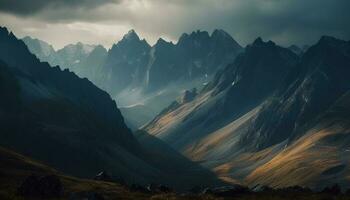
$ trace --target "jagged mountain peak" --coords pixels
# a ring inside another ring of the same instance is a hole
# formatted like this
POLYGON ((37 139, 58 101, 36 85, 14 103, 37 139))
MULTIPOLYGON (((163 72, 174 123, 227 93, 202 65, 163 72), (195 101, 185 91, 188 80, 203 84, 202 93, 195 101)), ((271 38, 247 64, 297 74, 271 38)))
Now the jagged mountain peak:
POLYGON ((98 45, 93 49, 96 50, 97 49, 107 51, 105 47, 102 45, 98 45))
POLYGON ((0 37, 3 36, 1 37, 6 37, 8 36, 12 39, 17 39, 14 34, 5 27, 0 26, 0 37))
POLYGON ((137 34, 134 29, 132 29, 128 31, 128 33, 123 36, 123 39, 128 40, 140 40, 139 36, 137 34))
MULTIPOLYGON (((310 47, 304 55, 307 58, 312 60, 316 59, 323 59, 327 58, 330 59, 331 57, 330 53, 334 54, 335 51, 344 55, 349 55, 350 53, 350 41, 346 41, 329 36, 322 36, 318 42, 314 45, 310 47), (322 55, 320 54, 325 54, 319 58, 317 56, 322 55)), ((336 58, 331 58, 334 59, 336 58)))
POLYGON ((26 36, 21 39, 27 39, 34 40, 36 39, 29 36, 26 36))
POLYGON ((167 41, 162 38, 159 38, 154 46, 155 48, 167 46, 173 46, 174 45, 171 41, 167 41))
POLYGON ((183 33, 179 38, 178 42, 183 40, 189 37, 189 34, 187 33, 183 33))
POLYGON ((214 44, 224 45, 235 49, 239 51, 242 47, 230 34, 225 31, 221 29, 215 29, 211 35, 211 39, 214 44))
POLYGON ((96 45, 86 44, 79 41, 80 42, 78 42, 74 44, 69 44, 63 47, 62 49, 69 48, 79 48, 86 49, 86 50, 90 49, 90 52, 94 47, 95 49, 96 45))
POLYGON ((0 33, 5 34, 9 34, 9 32, 7 28, 5 27, 0 26, 0 33))
POLYGON ((30 51, 36 55, 41 61, 45 61, 56 52, 53 47, 53 46, 46 42, 38 39, 37 38, 33 38, 29 36, 27 36, 21 39, 24 41, 30 51))
POLYGON ((170 43, 168 42, 162 38, 159 38, 156 43, 170 43))
POLYGON ((216 29, 212 32, 211 37, 219 37, 232 38, 230 34, 225 31, 221 29, 216 29))
POLYGON ((349 43, 349 41, 345 41, 331 36, 322 36, 318 42, 314 47, 315 48, 337 48, 337 50, 344 51, 350 52, 349 51, 349 49, 345 48, 344 50, 345 45, 349 43))
POLYGON ((255 39, 251 46, 276 46, 276 44, 272 41, 270 40, 266 42, 265 43, 261 37, 257 37, 259 38, 255 39))
POLYGON ((322 35, 319 41, 319 43, 332 43, 342 41, 342 40, 336 38, 331 36, 324 35, 323 37, 322 35))
POLYGON ((281 47, 270 41, 265 43, 261 38, 257 38, 254 43, 247 46, 246 50, 237 57, 234 62, 221 71, 218 72, 212 81, 208 85, 205 90, 206 91, 216 87, 214 94, 218 94, 228 88, 235 88, 244 82, 247 85, 255 84, 256 85, 262 84, 267 87, 260 90, 265 90, 272 91, 275 87, 272 83, 280 82, 281 76, 285 76, 287 71, 297 62, 298 56, 288 49, 281 47))
POLYGON ((141 40, 140 38, 135 31, 136 30, 130 29, 127 34, 124 35, 122 39, 112 46, 112 49, 118 46, 128 48, 128 46, 132 46, 136 45, 138 46, 140 45, 144 47, 149 48, 150 46, 146 40, 144 39, 141 40))
POLYGON ((253 43, 253 45, 257 45, 262 44, 264 43, 262 38, 260 37, 259 37, 255 39, 253 43))
POLYGON ((207 31, 195 30, 197 31, 193 31, 190 36, 194 37, 197 36, 202 36, 209 37, 209 33, 207 31))
POLYGON ((189 42, 196 41, 206 41, 211 42, 215 41, 217 42, 218 40, 225 41, 233 42, 235 43, 235 47, 237 47, 237 45, 240 49, 242 47, 234 40, 230 34, 225 31, 221 29, 215 29, 211 34, 211 35, 206 31, 202 31, 200 30, 194 31, 189 34, 187 33, 183 33, 180 37, 177 44, 181 44, 191 41, 189 42))
POLYGON ((210 39, 210 36, 208 32, 206 31, 196 30, 198 31, 193 31, 191 34, 183 33, 179 39, 177 44, 181 45, 182 44, 189 42, 189 41, 208 40, 210 39))

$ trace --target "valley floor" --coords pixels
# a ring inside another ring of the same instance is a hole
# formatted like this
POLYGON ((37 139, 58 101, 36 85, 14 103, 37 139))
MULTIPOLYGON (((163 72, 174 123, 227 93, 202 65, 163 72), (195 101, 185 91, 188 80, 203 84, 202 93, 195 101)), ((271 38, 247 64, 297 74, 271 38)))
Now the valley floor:
POLYGON ((49 198, 30 197, 19 195, 18 189, 23 181, 32 175, 41 176, 53 175, 59 178, 63 187, 63 193, 59 197, 51 198, 52 199, 98 199, 151 199, 181 199, 185 200, 194 199, 212 200, 221 199, 245 199, 250 200, 259 199, 272 199, 276 200, 283 199, 315 199, 319 200, 332 199, 338 199, 343 200, 350 199, 350 195, 340 195, 334 196, 330 194, 302 193, 291 193, 279 191, 280 192, 250 193, 225 197, 218 197, 210 195, 196 194, 176 194, 171 192, 165 193, 156 192, 154 193, 144 192, 133 190, 126 186, 116 183, 94 180, 82 179, 64 175, 57 171, 40 163, 26 157, 4 148, 0 148, 0 199, 51 199, 49 198))

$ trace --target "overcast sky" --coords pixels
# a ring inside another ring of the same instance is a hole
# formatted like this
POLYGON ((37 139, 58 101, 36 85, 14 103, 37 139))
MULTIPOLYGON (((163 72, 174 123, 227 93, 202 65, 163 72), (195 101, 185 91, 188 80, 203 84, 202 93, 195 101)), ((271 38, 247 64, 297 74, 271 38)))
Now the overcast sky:
POLYGON ((131 29, 135 30, 141 38, 145 38, 152 44, 160 37, 169 40, 176 41, 183 32, 190 32, 198 29, 212 32, 215 28, 223 29, 230 33, 240 44, 245 45, 253 41, 256 37, 260 36, 265 40, 272 40, 284 46, 292 44, 311 44, 317 41, 321 35, 331 35, 345 40, 350 40, 350 0, 0 0, 0 25, 8 27, 19 37, 28 35, 51 43, 56 49, 70 43, 82 42, 92 44, 101 44, 107 47, 121 39, 123 35, 131 29))

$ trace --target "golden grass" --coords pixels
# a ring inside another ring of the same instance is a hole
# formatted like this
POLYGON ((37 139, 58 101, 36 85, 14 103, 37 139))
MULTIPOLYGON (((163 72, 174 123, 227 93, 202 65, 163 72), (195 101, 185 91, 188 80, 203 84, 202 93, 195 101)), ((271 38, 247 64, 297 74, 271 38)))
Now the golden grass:
POLYGON ((252 184, 259 183, 269 185, 273 187, 283 187, 295 185, 305 185, 309 186, 316 181, 323 171, 340 163, 338 154, 338 150, 336 147, 328 146, 323 146, 317 142, 328 136, 334 134, 340 131, 336 126, 329 129, 313 130, 310 131, 304 136, 282 151, 272 159, 270 161, 254 170, 250 175, 246 177, 246 182, 252 184))
POLYGON ((207 93, 202 95, 198 98, 197 98, 193 101, 186 103, 182 105, 178 108, 173 111, 166 114, 161 117, 154 122, 144 127, 146 131, 150 134, 155 136, 160 135, 165 131, 176 125, 176 124, 181 122, 184 118, 209 98, 211 93, 209 92, 207 93))
MULTIPOLYGON (((202 139, 197 143, 195 145, 191 146, 184 151, 184 154, 191 158, 193 160, 199 161, 204 159, 207 154, 212 150, 218 147, 224 143, 224 142, 229 140, 234 137, 238 136, 236 133, 237 130, 241 128, 250 120, 257 114, 260 109, 260 107, 256 107, 256 108, 247 113, 238 119, 234 121, 222 128, 210 134, 202 139)), ((233 145, 235 144, 230 144, 233 145)))

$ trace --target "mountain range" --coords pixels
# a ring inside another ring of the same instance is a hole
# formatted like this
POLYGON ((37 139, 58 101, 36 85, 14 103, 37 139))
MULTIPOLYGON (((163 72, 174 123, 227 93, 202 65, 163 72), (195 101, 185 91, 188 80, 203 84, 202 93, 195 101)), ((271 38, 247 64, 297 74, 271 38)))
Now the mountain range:
MULTIPOLYGON (((0 120, 2 124, 0 128, 1 146, 15 151, 45 163, 67 174, 85 178, 92 177, 100 171, 106 171, 116 178, 131 183, 143 184, 156 183, 166 184, 179 189, 188 189, 203 182, 208 185, 221 183, 211 172, 190 161, 175 151, 163 147, 155 157, 156 147, 150 149, 140 144, 126 125, 122 116, 115 102, 108 94, 97 87, 85 78, 81 78, 66 69, 62 70, 58 67, 51 67, 47 62, 40 62, 38 58, 30 53, 26 45, 5 28, 0 28, 0 93, 4 94, 0 101, 0 120), (176 173, 172 167, 176 167, 176 173), (197 176, 202 178, 192 178, 197 176)), ((157 139, 153 138, 155 144, 157 139)))
POLYGON ((216 30, 210 35, 205 31, 197 31, 190 34, 183 34, 179 39, 177 43, 168 42, 160 38, 154 46, 150 46, 145 40, 141 40, 135 31, 131 30, 124 36, 122 40, 112 47, 110 51, 104 69, 108 72, 102 73, 108 76, 103 80, 108 83, 102 84, 109 87, 116 85, 118 87, 106 88, 112 95, 118 93, 126 88, 143 88, 148 92, 163 88, 172 82, 181 81, 192 81, 198 78, 204 78, 213 74, 218 69, 233 61, 234 57, 243 49, 230 35, 222 30, 216 30), (171 74, 171 76, 164 76, 164 74, 171 74))
MULTIPOLYGON (((164 182, 166 176, 174 187, 186 187, 180 183, 186 182, 187 187, 200 183, 219 185, 225 183, 246 185, 253 188, 259 185, 281 188, 299 185, 319 190, 336 182, 345 188, 350 187, 350 113, 349 106, 350 42, 323 35, 315 45, 300 47, 293 45, 287 48, 278 45, 272 41, 265 42, 259 37, 243 49, 228 33, 217 29, 211 34, 205 31, 195 31, 190 34, 183 34, 175 44, 159 39, 153 47, 131 30, 108 51, 99 45, 95 47, 80 60, 81 66, 71 64, 63 72, 57 67, 51 67, 46 63, 41 63, 23 47, 9 51, 4 48, 1 52, 3 63, 2 77, 10 87, 1 88, 6 94, 3 119, 15 123, 33 122, 27 130, 40 130, 39 133, 56 131, 55 137, 45 137, 44 143, 52 143, 53 149, 58 141, 65 145, 69 140, 74 148, 78 146, 83 155, 90 155, 84 149, 101 153, 92 158, 84 158, 84 164, 91 164, 93 159, 102 159, 103 165, 93 168, 89 173, 106 166, 118 176, 126 177, 127 181, 136 180, 142 183, 153 181, 164 182), (48 99, 65 105, 43 107, 48 99), (39 106, 33 108, 32 99, 45 99, 39 106), (123 168, 113 162, 111 158, 122 160, 123 168), (28 72, 23 66, 46 66, 39 69, 30 67, 28 72), (103 93, 104 100, 89 94, 103 93), (47 113, 48 109, 50 114, 56 112, 57 118, 51 119, 47 113), (80 79, 69 70, 81 76, 85 73, 86 78, 80 79), (15 51, 23 60, 14 59, 15 51), (79 132, 67 136, 66 131, 79 132), (121 106, 117 108, 110 96, 121 106), (127 126, 134 130, 141 129, 132 133, 127 126), (62 116, 71 116, 68 121, 62 116), (184 176, 176 176, 180 171, 184 176), (126 117, 125 123, 122 114, 126 117)), ((48 162, 59 169, 63 168, 41 155, 25 151, 28 144, 16 141, 21 133, 8 128, 14 135, 5 135, 3 144, 8 148, 14 147, 20 152, 48 162)), ((51 54, 50 46, 35 39, 36 45, 26 43, 30 51, 39 57, 51 54), (37 51, 36 46, 43 49, 37 51)), ((24 45, 9 33, 5 31, 15 45, 4 39, 6 49, 24 45)), ((81 53, 71 53, 78 58, 81 53)))
POLYGON ((298 55, 286 48, 281 47, 270 41, 265 42, 260 38, 256 39, 252 44, 247 46, 244 52, 237 56, 234 62, 222 70, 218 71, 212 81, 192 100, 188 102, 173 104, 167 108, 142 129, 148 133, 161 139, 191 159, 199 162, 204 166, 213 170, 222 180, 254 186, 258 184, 274 187, 285 187, 295 185, 301 185, 319 189, 331 183, 338 183, 349 188, 350 172, 349 95, 350 83, 347 77, 350 73, 350 42, 341 40, 328 36, 324 36, 304 53, 298 55))

